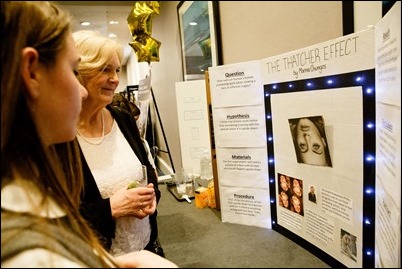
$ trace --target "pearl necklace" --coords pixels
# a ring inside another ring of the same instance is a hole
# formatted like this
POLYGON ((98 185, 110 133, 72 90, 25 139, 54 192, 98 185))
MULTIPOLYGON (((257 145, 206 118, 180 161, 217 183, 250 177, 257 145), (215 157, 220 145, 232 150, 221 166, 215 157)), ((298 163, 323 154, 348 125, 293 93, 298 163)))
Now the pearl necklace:
POLYGON ((103 142, 105 135, 105 126, 103 110, 101 112, 102 131, 102 137, 100 138, 96 138, 100 140, 95 141, 97 142, 92 141, 95 139, 91 138, 91 141, 88 137, 87 139, 76 127, 77 133, 86 143, 93 145, 99 145, 103 142))

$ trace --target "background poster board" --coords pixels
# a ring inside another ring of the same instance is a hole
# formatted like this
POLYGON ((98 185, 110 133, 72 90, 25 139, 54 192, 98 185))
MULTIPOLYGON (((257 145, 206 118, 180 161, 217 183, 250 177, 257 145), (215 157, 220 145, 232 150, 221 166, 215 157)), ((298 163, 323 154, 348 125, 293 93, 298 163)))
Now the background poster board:
POLYGON ((266 228, 271 228, 268 181, 268 166, 266 152, 264 106, 263 90, 258 61, 215 67, 211 67, 209 72, 213 118, 213 125, 215 142, 218 178, 222 221, 266 228))
POLYGON ((205 80, 192 80, 194 81, 176 82, 176 97, 180 139, 183 167, 187 173, 194 173, 200 175, 200 160, 204 155, 204 151, 210 152, 211 148, 210 142, 209 121, 209 115, 207 105, 207 97, 205 87, 205 80))
POLYGON ((375 27, 376 77, 376 177, 376 218, 375 225, 376 229, 375 242, 376 255, 375 256, 375 268, 401 268, 401 165, 401 52, 401 2, 397 1, 380 22, 375 27))

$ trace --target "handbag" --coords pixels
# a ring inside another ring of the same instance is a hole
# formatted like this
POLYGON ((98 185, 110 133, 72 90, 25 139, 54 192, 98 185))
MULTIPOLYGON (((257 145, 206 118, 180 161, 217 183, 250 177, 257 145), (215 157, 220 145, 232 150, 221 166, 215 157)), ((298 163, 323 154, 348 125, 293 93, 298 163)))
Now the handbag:
POLYGON ((165 258, 165 254, 163 249, 160 243, 158 237, 153 244, 153 248, 154 248, 156 254, 160 256, 165 258))
POLYGON ((158 238, 151 244, 148 244, 144 249, 156 254, 162 257, 165 257, 165 254, 163 249, 158 238))

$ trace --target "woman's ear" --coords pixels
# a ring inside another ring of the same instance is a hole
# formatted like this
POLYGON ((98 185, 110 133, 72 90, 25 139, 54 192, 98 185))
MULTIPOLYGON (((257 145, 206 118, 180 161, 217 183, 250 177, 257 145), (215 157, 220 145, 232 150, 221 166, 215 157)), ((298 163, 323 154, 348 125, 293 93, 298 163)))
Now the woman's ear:
POLYGON ((21 55, 21 72, 23 80, 26 86, 27 91, 26 93, 29 98, 35 98, 39 96, 40 91, 39 86, 40 84, 38 79, 40 78, 39 71, 39 55, 36 49, 31 47, 27 47, 22 50, 21 55))
POLYGON ((323 144, 326 148, 327 146, 325 138, 321 137, 321 139, 323 143, 323 144))

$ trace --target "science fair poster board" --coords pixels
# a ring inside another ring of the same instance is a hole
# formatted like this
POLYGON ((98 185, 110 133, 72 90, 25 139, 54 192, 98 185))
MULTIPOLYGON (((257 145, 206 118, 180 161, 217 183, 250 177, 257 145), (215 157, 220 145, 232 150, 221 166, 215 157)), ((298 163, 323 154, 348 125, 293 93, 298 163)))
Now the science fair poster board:
POLYGON ((364 195, 366 187, 373 187, 375 182, 375 82, 374 59, 374 29, 367 30, 273 57, 262 60, 261 65, 265 93, 267 137, 273 137, 268 143, 268 159, 273 160, 269 170, 269 176, 275 183, 270 192, 276 194, 275 202, 271 209, 274 229, 286 235, 307 248, 330 264, 349 267, 373 266, 374 256, 362 252, 367 248, 374 250, 373 226, 365 225, 363 219, 369 219, 374 221, 375 197, 371 195, 364 195))
POLYGON ((397 1, 380 22, 375 27, 376 78, 376 183, 376 190, 375 249, 375 268, 401 268, 401 235, 400 237, 401 222, 401 110, 401 2, 397 1))
MULTIPOLYGON (((288 237, 334 267, 391 267, 400 268, 400 187, 401 182, 400 159, 401 121, 400 98, 401 94, 400 3, 396 3, 376 27, 326 42, 259 61, 260 69, 256 69, 255 62, 231 64, 228 71, 222 66, 210 69, 211 92, 228 90, 224 106, 231 107, 231 88, 223 85, 225 72, 233 74, 242 69, 254 70, 262 80, 264 91, 244 91, 242 96, 250 100, 256 100, 261 97, 265 98, 266 137, 267 149, 272 228, 288 237), (327 158, 305 157, 308 147, 327 158), (249 94, 257 95, 250 98, 249 94), (291 196, 302 197, 297 199, 291 196)), ((227 186, 223 195, 229 203, 241 186, 227 186)), ((238 220, 226 209, 221 211, 223 217, 229 213, 227 220, 248 225, 246 216, 238 220)), ((233 104, 236 109, 241 109, 241 99, 236 93, 233 104)), ((249 196, 262 194, 250 188, 249 196)), ((256 137, 243 136, 247 139, 261 140, 256 137)), ((232 177, 226 177, 229 185, 232 177)), ((247 72, 243 72, 246 77, 251 75, 247 72)), ((242 112, 247 115, 247 109, 242 112)))
POLYGON ((268 170, 266 142, 265 137, 266 132, 263 90, 263 86, 261 82, 259 62, 248 62, 246 63, 209 68, 210 75, 211 99, 217 165, 222 221, 271 229, 270 206, 270 198, 268 186, 268 170))

